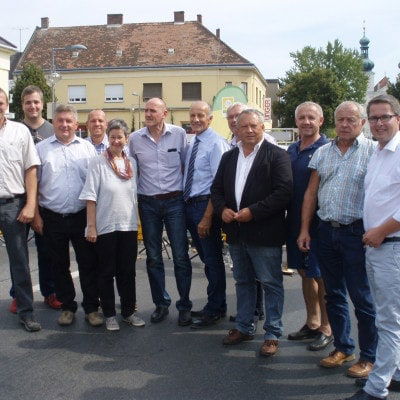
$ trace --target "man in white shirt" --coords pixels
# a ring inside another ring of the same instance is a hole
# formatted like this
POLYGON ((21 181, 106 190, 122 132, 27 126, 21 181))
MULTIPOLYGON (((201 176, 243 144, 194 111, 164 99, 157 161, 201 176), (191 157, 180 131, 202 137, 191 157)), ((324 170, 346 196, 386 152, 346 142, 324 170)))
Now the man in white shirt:
POLYGON ((34 214, 36 203, 37 177, 36 170, 40 162, 34 146, 33 140, 27 127, 19 123, 7 120, 5 114, 8 108, 8 98, 4 90, 0 88, 0 229, 4 235, 10 266, 10 270, 15 294, 18 316, 27 331, 39 331, 41 326, 33 317, 33 296, 29 265, 26 235, 26 225, 32 221, 34 214))
POLYGON ((98 313, 99 306, 96 264, 96 259, 93 244, 85 240, 84 232, 86 225, 86 203, 78 199, 85 182, 89 160, 97 155, 94 147, 87 141, 76 136, 77 120, 76 110, 71 106, 60 105, 56 108, 53 123, 55 135, 39 143, 37 149, 42 164, 39 173, 39 212, 35 213, 34 230, 43 234, 48 247, 54 270, 55 285, 57 298, 62 302, 62 312, 58 320, 59 325, 65 326, 72 324, 77 307, 74 286, 70 271, 69 243, 72 242, 75 251, 83 297, 82 305, 86 315, 86 320, 93 326, 100 326, 103 320, 98 313))
POLYGON ((365 230, 363 241, 366 246, 366 268, 372 295, 376 310, 376 324, 378 332, 378 343, 375 364, 367 379, 358 379, 355 384, 365 387, 348 399, 359 400, 387 399, 388 389, 400 391, 400 211, 400 105, 397 99, 389 95, 381 95, 371 99, 367 107, 368 119, 373 137, 378 141, 378 145, 369 162, 365 179, 365 193, 363 219, 365 230))

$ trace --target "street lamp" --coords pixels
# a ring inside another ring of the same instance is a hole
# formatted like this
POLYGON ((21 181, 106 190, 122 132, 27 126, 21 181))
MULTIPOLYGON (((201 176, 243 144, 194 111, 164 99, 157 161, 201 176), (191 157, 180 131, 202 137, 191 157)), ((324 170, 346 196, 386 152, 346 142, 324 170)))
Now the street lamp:
POLYGON ((140 111, 141 105, 140 98, 140 94, 139 94, 135 92, 132 93, 133 96, 137 96, 138 98, 138 119, 139 117, 138 125, 138 129, 142 128, 141 127, 140 125, 141 119, 141 115, 140 111))
POLYGON ((80 44, 77 44, 73 45, 69 45, 64 47, 60 47, 52 48, 51 51, 51 71, 50 80, 52 88, 52 120, 54 115, 55 109, 55 85, 57 81, 61 78, 60 75, 56 71, 55 56, 57 51, 69 51, 71 52, 76 51, 87 50, 87 46, 80 44))

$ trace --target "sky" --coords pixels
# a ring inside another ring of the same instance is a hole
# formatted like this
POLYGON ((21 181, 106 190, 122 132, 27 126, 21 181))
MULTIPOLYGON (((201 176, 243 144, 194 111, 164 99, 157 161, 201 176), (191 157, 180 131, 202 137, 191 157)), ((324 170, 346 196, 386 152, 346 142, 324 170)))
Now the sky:
POLYGON ((334 0, 330 1, 318 0, 255 0, 247 1, 205 0, 201 1, 173 0, 152 0, 148 1, 130 0, 98 0, 94 1, 78 0, 63 1, 59 0, 16 0, 2 2, 0 9, 1 16, 0 35, 20 48, 20 33, 22 48, 27 44, 36 26, 40 26, 40 17, 49 17, 52 27, 106 24, 106 14, 122 13, 124 23, 154 22, 173 22, 173 11, 185 11, 185 20, 196 20, 197 13, 202 15, 204 25, 213 33, 219 27, 223 41, 255 65, 267 79, 282 78, 293 65, 290 53, 301 49, 305 46, 325 47, 328 41, 340 40, 345 47, 359 50, 359 41, 363 34, 364 20, 366 28, 366 35, 370 40, 369 58, 374 62, 375 84, 386 75, 393 83, 399 73, 400 53, 399 41, 400 37, 400 0, 375 1, 367 0, 334 0))

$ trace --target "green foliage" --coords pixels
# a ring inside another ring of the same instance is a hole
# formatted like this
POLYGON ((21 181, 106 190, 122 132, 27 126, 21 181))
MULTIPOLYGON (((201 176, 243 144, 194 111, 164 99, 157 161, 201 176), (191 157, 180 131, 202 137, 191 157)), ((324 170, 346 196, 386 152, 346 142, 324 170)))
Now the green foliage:
POLYGON ((21 96, 23 89, 29 85, 34 85, 39 87, 42 89, 44 96, 44 100, 43 117, 46 118, 47 110, 46 106, 47 102, 51 102, 51 89, 49 85, 47 85, 44 73, 42 69, 34 64, 30 63, 26 63, 21 73, 18 77, 16 81, 15 86, 13 90, 13 101, 11 110, 15 113, 15 120, 22 120, 24 116, 22 111, 21 96))
POLYGON ((321 105, 324 111, 325 120, 323 129, 334 127, 333 112, 339 103, 346 100, 352 100, 363 103, 366 91, 368 80, 362 69, 362 61, 357 50, 345 49, 339 40, 335 40, 333 44, 329 41, 325 49, 321 48, 317 49, 307 46, 301 50, 290 54, 295 65, 286 73, 286 77, 281 80, 280 100, 274 103, 274 112, 282 121, 282 127, 294 127, 294 111, 297 105, 305 101, 314 101, 321 105))
POLYGON ((400 73, 397 77, 396 81, 393 85, 390 81, 389 83, 387 93, 395 97, 400 101, 400 73))

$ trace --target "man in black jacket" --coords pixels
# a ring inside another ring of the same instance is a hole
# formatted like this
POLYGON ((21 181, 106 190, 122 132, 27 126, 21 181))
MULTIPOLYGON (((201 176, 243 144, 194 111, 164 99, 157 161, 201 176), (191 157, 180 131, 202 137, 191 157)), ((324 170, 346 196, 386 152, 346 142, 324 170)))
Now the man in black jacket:
POLYGON ((211 191, 211 199, 216 213, 222 218, 224 231, 227 235, 227 240, 233 263, 233 273, 236 284, 237 306, 236 329, 231 330, 223 340, 223 344, 230 345, 254 339, 254 311, 256 299, 256 278, 263 284, 265 295, 265 340, 259 352, 264 356, 273 356, 278 350, 279 344, 278 340, 282 334, 283 282, 281 269, 282 247, 285 240, 285 208, 290 200, 292 189, 292 176, 290 160, 286 152, 278 147, 267 142, 263 137, 263 115, 256 110, 246 109, 238 116, 239 142, 238 146, 223 155, 211 191))

